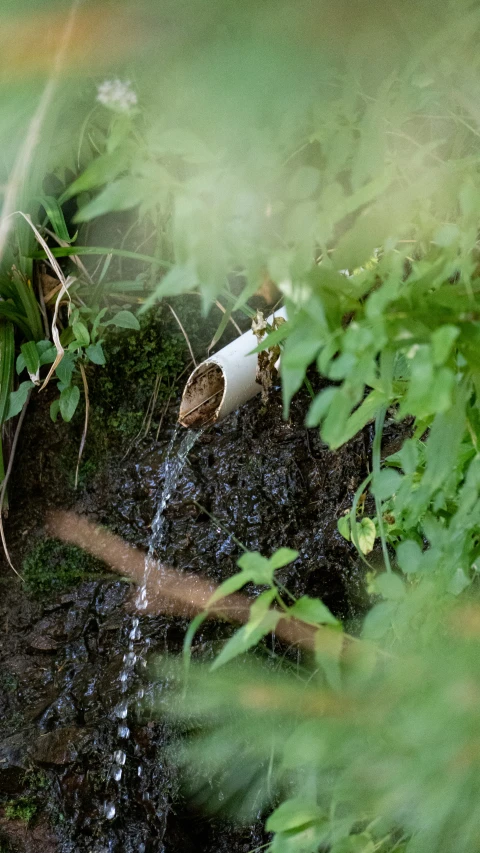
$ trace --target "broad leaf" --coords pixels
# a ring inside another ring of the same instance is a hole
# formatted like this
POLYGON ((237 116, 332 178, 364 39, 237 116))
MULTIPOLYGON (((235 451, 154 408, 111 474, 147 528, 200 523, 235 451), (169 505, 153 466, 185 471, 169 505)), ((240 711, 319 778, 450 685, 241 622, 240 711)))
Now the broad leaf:
POLYGON ((80 398, 80 392, 79 387, 70 385, 62 390, 59 403, 60 412, 64 421, 69 422, 72 418, 78 405, 80 398))
POLYGON ((256 645, 262 637, 274 630, 282 614, 269 609, 264 615, 261 620, 253 623, 249 622, 236 632, 233 636, 226 644, 212 665, 211 670, 215 670, 229 661, 256 645))
POLYGON ((132 312, 126 310, 122 310, 113 316, 109 321, 101 324, 105 326, 113 325, 121 328, 130 329, 138 331, 140 328, 139 322, 132 312))
POLYGON ((324 604, 318 599, 311 598, 306 595, 298 599, 293 606, 289 608, 289 614, 302 621, 308 624, 315 625, 327 624, 330 625, 340 625, 338 621, 324 604))
POLYGON ((105 357, 101 343, 97 343, 95 344, 91 344, 86 348, 85 352, 89 360, 95 364, 100 365, 104 365, 106 362, 105 357))
POLYGON ((10 393, 8 403, 5 419, 6 421, 14 417, 20 413, 28 397, 30 391, 34 386, 34 382, 27 380, 20 384, 17 390, 10 393))

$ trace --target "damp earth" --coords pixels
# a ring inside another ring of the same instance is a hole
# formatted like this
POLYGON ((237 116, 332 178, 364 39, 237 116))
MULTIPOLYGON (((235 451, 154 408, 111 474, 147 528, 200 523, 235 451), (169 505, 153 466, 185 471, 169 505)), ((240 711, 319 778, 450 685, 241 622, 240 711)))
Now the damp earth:
MULTIPOLYGON (((25 589, 5 563, 1 573, 0 706, 0 851, 59 853, 175 853, 248 853, 266 842, 261 822, 237 828, 220 815, 198 813, 186 797, 168 749, 173 736, 170 723, 151 714, 142 698, 149 690, 146 664, 151 653, 179 653, 187 626, 185 619, 139 614, 132 639, 132 616, 124 605, 131 596, 130 583, 110 574, 104 565, 88 565, 63 588, 25 589), (120 677, 130 648, 134 652, 126 693, 122 693, 120 677), (118 706, 125 698, 125 713, 118 714, 118 706)), ((365 607, 363 571, 351 546, 337 533, 337 518, 350 507, 356 489, 368 471, 372 437, 370 426, 338 452, 329 451, 315 431, 303 427, 309 396, 301 391, 294 400, 289 419, 283 421, 280 391, 273 389, 265 406, 258 398, 199 436, 174 482, 164 512, 160 558, 169 566, 220 581, 235 573, 241 544, 268 556, 282 545, 298 550, 298 560, 281 571, 281 580, 294 595, 320 596, 334 613, 352 624, 365 607)), ((71 559, 54 544, 45 546, 45 513, 55 507, 74 509, 147 551, 167 465, 167 452, 176 428, 178 400, 171 400, 158 441, 144 438, 126 457, 112 446, 101 465, 87 465, 80 490, 74 491, 71 467, 65 461, 74 457, 77 436, 48 421, 48 396, 34 398, 21 439, 9 517, 5 526, 14 564, 21 567, 29 553, 43 554, 47 572, 71 559)), ((195 639, 194 655, 210 657, 232 627, 207 622, 195 639)), ((284 653, 274 636, 265 640, 269 655, 284 653)), ((386 431, 386 440, 395 443, 395 428, 386 431)))

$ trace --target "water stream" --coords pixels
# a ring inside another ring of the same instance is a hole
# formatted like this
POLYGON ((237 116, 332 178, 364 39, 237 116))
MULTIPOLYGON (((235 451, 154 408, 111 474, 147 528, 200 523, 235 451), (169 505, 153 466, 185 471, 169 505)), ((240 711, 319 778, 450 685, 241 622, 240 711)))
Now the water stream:
MULTIPOLYGON (((204 430, 188 430, 176 450, 177 439, 180 428, 177 424, 166 453, 163 484, 158 493, 156 501, 156 512, 152 523, 150 541, 145 560, 143 577, 136 596, 136 607, 138 611, 145 611, 148 606, 148 588, 154 574, 158 575, 157 582, 161 583, 161 558, 166 529, 165 511, 173 491, 186 463, 188 454, 204 430)), ((134 616, 128 628, 128 647, 123 659, 123 666, 119 676, 119 687, 120 699, 115 708, 115 716, 118 721, 118 745, 113 754, 109 774, 112 781, 118 785, 121 781, 127 758, 125 743, 131 735, 127 720, 131 705, 142 700, 145 688, 141 687, 132 693, 131 688, 137 662, 146 667, 146 657, 149 647, 149 638, 142 638, 139 618, 134 616)), ((104 802, 104 812, 107 820, 113 820, 117 814, 116 800, 118 789, 104 802)), ((137 776, 141 777, 143 769, 141 763, 137 765, 137 776)), ((140 843, 137 853, 144 853, 145 845, 140 843)))

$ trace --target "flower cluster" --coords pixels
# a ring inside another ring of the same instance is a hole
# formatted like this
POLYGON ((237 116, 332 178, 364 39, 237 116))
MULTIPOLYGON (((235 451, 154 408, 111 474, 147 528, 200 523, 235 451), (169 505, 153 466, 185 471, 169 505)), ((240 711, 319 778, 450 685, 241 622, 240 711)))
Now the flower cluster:
POLYGON ((97 101, 113 111, 125 113, 137 104, 137 95, 132 89, 130 80, 123 82, 118 79, 104 81, 98 88, 97 101))

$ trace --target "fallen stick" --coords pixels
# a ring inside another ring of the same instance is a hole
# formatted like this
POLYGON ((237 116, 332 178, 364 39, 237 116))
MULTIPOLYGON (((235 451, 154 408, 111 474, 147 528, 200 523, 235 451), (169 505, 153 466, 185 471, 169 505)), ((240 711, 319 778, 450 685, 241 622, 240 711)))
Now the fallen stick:
MULTIPOLYGON (((158 563, 156 569, 150 571, 147 583, 147 594, 148 604, 145 612, 152 614, 163 613, 191 618, 198 613, 208 609, 208 617, 245 624, 248 620, 251 606, 255 599, 235 593, 207 608, 208 602, 217 587, 214 583, 200 576, 177 571, 158 563)), ((72 512, 56 511, 47 516, 47 529, 50 535, 79 547, 110 566, 112 570, 140 585, 144 582, 146 554, 139 549, 123 541, 120 537, 72 512)), ((275 635, 284 642, 313 650, 317 633, 316 646, 321 641, 322 649, 327 655, 330 648, 333 655, 338 656, 338 635, 327 628, 314 628, 292 618, 281 618, 275 629, 275 635)), ((135 601, 129 600, 128 607, 135 609, 135 601)))

